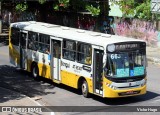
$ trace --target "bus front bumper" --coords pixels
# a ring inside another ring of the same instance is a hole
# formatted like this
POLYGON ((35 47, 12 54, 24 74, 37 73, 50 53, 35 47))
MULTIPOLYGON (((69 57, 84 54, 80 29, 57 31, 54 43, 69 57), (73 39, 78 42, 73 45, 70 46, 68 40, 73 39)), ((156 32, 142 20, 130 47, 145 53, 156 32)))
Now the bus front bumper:
POLYGON ((109 87, 106 87, 103 92, 104 93, 103 97, 111 98, 126 97, 133 96, 142 95, 146 93, 146 85, 143 86, 138 88, 126 89, 125 90, 113 89, 109 87))

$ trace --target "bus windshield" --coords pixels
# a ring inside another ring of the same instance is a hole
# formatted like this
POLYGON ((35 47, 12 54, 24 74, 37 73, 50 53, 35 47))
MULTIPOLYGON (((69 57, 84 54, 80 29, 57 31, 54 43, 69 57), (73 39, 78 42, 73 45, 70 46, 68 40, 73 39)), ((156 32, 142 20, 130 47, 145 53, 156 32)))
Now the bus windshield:
POLYGON ((146 71, 146 59, 145 52, 143 51, 138 50, 135 52, 128 52, 112 53, 108 53, 107 57, 107 61, 105 69, 106 71, 106 76, 109 77, 119 78, 126 77, 130 77, 141 76, 145 75, 146 71))

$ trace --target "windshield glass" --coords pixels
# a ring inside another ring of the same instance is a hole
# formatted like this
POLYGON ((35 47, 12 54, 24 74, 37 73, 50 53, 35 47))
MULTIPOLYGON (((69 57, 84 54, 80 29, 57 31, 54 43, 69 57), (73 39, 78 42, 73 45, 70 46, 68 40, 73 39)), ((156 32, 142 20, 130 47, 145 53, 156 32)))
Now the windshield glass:
POLYGON ((129 77, 140 76, 145 75, 146 66, 145 61, 146 57, 145 56, 145 52, 139 51, 135 51, 137 52, 129 52, 113 53, 108 53, 107 57, 107 61, 105 69, 106 73, 106 76, 111 77, 121 78, 122 77, 129 77))

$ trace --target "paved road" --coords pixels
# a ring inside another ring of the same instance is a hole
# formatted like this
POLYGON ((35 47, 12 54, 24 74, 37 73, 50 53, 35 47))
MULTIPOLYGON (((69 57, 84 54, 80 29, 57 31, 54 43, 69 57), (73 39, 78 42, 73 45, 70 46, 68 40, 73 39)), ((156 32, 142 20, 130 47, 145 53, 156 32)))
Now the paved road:
MULTIPOLYGON (((110 107, 118 105, 131 106, 160 106, 160 88, 159 84, 160 78, 159 76, 160 72, 160 66, 154 65, 149 63, 148 66, 148 77, 147 86, 148 84, 147 90, 147 94, 143 96, 132 97, 115 99, 104 99, 94 95, 91 96, 91 98, 84 98, 79 91, 63 85, 58 85, 53 83, 49 80, 43 79, 43 78, 36 82, 33 78, 29 77, 29 73, 21 70, 16 69, 16 68, 9 64, 8 47, 6 46, 1 46, 0 49, 0 87, 4 87, 21 93, 26 95, 34 99, 43 105, 50 106, 101 106, 110 107)), ((98 113, 72 113, 68 112, 70 113, 60 113, 65 115, 74 114, 95 114, 95 115, 98 113)), ((123 112, 124 113, 117 113, 119 114, 123 114, 121 115, 128 114, 123 112)), ((100 112, 100 113, 97 114, 104 114, 106 113, 100 112)), ((97 111, 94 107, 94 110, 91 111, 97 111)), ((110 114, 117 114, 115 113, 107 113, 110 114)), ((16 99, 18 98, 16 97, 12 97, 16 99)), ((2 101, 0 98, 0 102, 2 101)), ((8 101, 7 99, 4 101, 8 101)), ((150 113, 145 113, 148 114, 150 113)))

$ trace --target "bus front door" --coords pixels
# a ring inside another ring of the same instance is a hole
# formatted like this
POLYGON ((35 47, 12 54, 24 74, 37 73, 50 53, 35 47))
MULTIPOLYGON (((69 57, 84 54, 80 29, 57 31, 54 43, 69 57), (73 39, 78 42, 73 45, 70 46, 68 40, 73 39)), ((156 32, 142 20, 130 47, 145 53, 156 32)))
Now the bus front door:
POLYGON ((25 31, 21 31, 20 34, 20 68, 25 69, 27 69, 27 32, 25 31))
POLYGON ((93 79, 94 93, 101 95, 103 95, 103 88, 102 90, 103 86, 103 74, 102 76, 103 70, 103 50, 98 49, 94 49, 93 64, 93 79))
POLYGON ((52 39, 51 42, 51 73, 53 80, 61 81, 59 80, 61 80, 60 75, 60 65, 61 59, 60 61, 61 55, 61 41, 59 40, 52 39))

